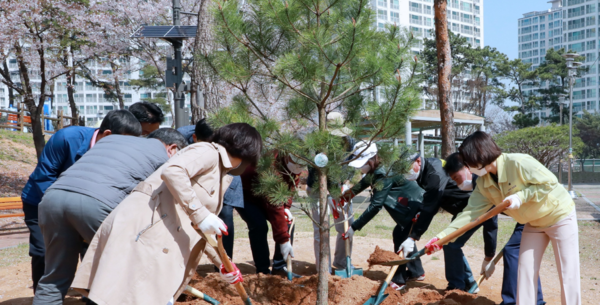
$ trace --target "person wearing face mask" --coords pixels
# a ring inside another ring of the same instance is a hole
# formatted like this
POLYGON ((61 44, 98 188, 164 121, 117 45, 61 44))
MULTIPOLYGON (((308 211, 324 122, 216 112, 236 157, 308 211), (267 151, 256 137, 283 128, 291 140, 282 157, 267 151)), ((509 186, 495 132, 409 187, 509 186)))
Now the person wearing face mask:
MULTIPOLYGON (((470 267, 462 250, 462 248, 475 232, 481 227, 483 227, 484 251, 485 256, 483 260, 480 274, 486 274, 490 276, 493 271, 493 264, 490 263, 495 255, 497 244, 498 220, 498 215, 467 232, 455 241, 443 246, 445 262, 445 271, 446 277, 449 283, 454 283, 462 281, 470 282, 473 275, 470 267)), ((471 191, 476 187, 477 175, 471 173, 468 168, 462 162, 459 153, 453 153, 445 159, 444 169, 449 176, 458 186, 462 191, 471 191)), ((465 289, 471 289, 468 285, 465 289)))
MULTIPOLYGON (((503 249, 503 273, 502 290, 501 295, 503 300, 501 305, 512 305, 516 304, 518 260, 519 256, 520 245, 524 224, 517 223, 513 233, 503 249)), ((471 173, 468 167, 464 165, 460 153, 454 153, 446 158, 446 164, 444 168, 449 175, 458 185, 462 190, 473 190, 476 186, 477 175, 471 173)), ((495 266, 489 263, 493 257, 495 251, 488 247, 487 241, 485 247, 486 256, 483 262, 480 274, 487 278, 491 277, 495 270, 495 266)), ((497 224, 497 216, 483 223, 484 229, 484 240, 496 238, 497 224), (489 234, 493 229, 495 234, 489 234)), ((537 305, 544 305, 541 282, 538 278, 537 305)), ((464 236, 472 232, 467 232, 455 242, 448 245, 456 244, 460 239, 464 240, 464 236)))
POLYGON ((561 288, 561 305, 580 305, 581 301, 578 229, 574 203, 567 191, 557 180, 556 176, 534 158, 526 154, 504 153, 486 132, 475 132, 464 140, 459 150, 463 162, 471 171, 479 176, 479 182, 469 201, 468 205, 447 228, 431 240, 428 248, 431 253, 437 250, 434 242, 454 231, 458 228, 482 215, 495 205, 510 204, 503 213, 514 218, 518 223, 525 224, 522 232, 518 260, 516 305, 539 304, 539 272, 543 254, 549 242, 552 242, 561 288))
MULTIPOLYGON (((217 129, 210 142, 203 142, 190 145, 180 151, 135 188, 106 219, 91 242, 88 252, 81 263, 71 287, 89 291, 88 299, 100 305, 117 304, 164 305, 177 299, 185 289, 194 274, 206 247, 206 242, 196 230, 206 235, 227 235, 227 227, 217 215, 222 207, 224 194, 231 181, 231 175, 239 175, 250 165, 256 164, 261 154, 262 138, 255 128, 245 123, 233 123, 217 129)), ((235 272, 226 273, 222 267, 220 274, 224 281, 233 284, 243 280, 238 268, 235 272)), ((219 258, 208 256, 213 263, 218 263, 219 258)))
POLYGON ((85 246, 83 241, 91 241, 101 224, 108 215, 134 188, 138 184, 149 176, 181 148, 187 144, 183 136, 173 129, 160 129, 150 134, 148 138, 143 138, 119 135, 112 135, 97 143, 71 167, 61 174, 59 178, 46 192, 39 206, 39 222, 46 247, 46 265, 45 272, 38 284, 33 304, 61 304, 74 277, 80 254, 85 246))
MULTIPOLYGON (((466 206, 471 195, 471 191, 465 190, 461 190, 445 171, 444 166, 445 161, 435 158, 425 158, 416 153, 409 160, 411 164, 409 172, 405 174, 405 178, 410 181, 415 181, 424 191, 422 205, 420 211, 420 216, 416 221, 413 229, 410 235, 401 245, 399 251, 401 250, 405 253, 412 253, 415 248, 415 241, 419 240, 429 227, 434 216, 441 208, 454 216, 458 215, 466 206)), ((475 280, 464 255, 457 257, 451 257, 450 253, 455 254, 463 251, 451 251, 454 249, 449 248, 444 251, 445 262, 454 262, 453 266, 446 265, 446 278, 448 282, 447 290, 458 289, 467 291, 475 284, 475 280)), ((493 245, 494 251, 496 246, 493 245)))
MULTIPOLYGON (((244 209, 238 209, 238 213, 248 226, 251 250, 257 273, 287 275, 286 259, 289 254, 293 257, 293 232, 288 232, 293 216, 290 210, 292 203, 291 198, 281 204, 274 203, 266 196, 255 193, 255 186, 258 181, 259 174, 254 166, 249 166, 241 176, 243 189, 244 209), (271 272, 270 252, 268 242, 268 227, 267 220, 271 225, 275 247, 275 251, 273 255, 273 267, 271 272)), ((299 181, 300 175, 304 169, 305 163, 292 155, 287 155, 277 151, 271 152, 273 159, 273 167, 278 175, 285 181, 291 191, 295 191, 299 181)))
MULTIPOLYGON (((361 171, 365 176, 349 190, 343 193, 338 202, 348 202, 353 197, 370 186, 373 192, 369 205, 360 217, 353 222, 344 234, 344 238, 352 238, 355 232, 360 230, 384 208, 396 223, 393 233, 394 249, 398 249, 401 242, 405 240, 411 230, 412 220, 416 215, 421 204, 423 190, 413 181, 408 181, 399 176, 391 176, 381 165, 376 144, 362 141, 356 144, 354 148, 355 154, 351 156, 349 165, 361 171), (378 188, 376 184, 382 184, 378 188)), ((424 280, 424 271, 419 258, 398 269, 390 283, 390 287, 398 290, 402 289, 408 280, 415 279, 424 280)))

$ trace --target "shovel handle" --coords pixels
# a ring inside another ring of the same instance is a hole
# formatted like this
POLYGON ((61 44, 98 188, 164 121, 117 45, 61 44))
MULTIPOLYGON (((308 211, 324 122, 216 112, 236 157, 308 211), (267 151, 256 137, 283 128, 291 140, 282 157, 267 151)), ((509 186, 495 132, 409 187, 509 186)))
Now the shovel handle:
MULTIPOLYGON (((399 265, 394 265, 390 270, 390 271, 387 276, 385 280, 385 283, 389 284, 391 281, 394 275, 399 267, 399 265)), ((405 259, 401 251, 399 255, 400 259, 405 259)))
MULTIPOLYGON (((229 258, 226 254, 223 244, 221 235, 217 237, 218 241, 218 251, 221 257, 221 259, 227 272, 233 272, 234 270, 233 266, 229 258)), ((249 298, 242 284, 243 283, 237 283, 234 285, 238 293, 244 302, 248 302, 249 298)))
POLYGON ((442 246, 450 242, 454 239, 460 236, 477 226, 491 218, 499 214, 505 210, 510 205, 510 201, 505 201, 495 207, 491 210, 479 217, 460 228, 440 239, 435 243, 439 246, 442 246))
MULTIPOLYGON (((349 226, 348 214, 344 209, 343 213, 344 219, 345 219, 343 225, 344 223, 344 233, 348 232, 349 226)), ((346 239, 345 240, 345 252, 347 257, 349 257, 351 252, 350 247, 350 239, 348 238, 346 239)))

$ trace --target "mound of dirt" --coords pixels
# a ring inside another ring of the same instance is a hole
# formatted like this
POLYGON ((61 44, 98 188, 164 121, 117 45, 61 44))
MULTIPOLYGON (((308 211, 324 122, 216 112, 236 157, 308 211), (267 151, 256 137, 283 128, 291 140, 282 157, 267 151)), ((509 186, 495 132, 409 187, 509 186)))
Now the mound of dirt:
MULTIPOLYGON (((284 278, 277 276, 259 274, 257 275, 245 275, 243 284, 254 305, 304 305, 315 304, 317 296, 317 289, 318 279, 316 275, 299 278, 291 282, 284 278)), ((450 291, 443 294, 437 290, 425 288, 412 288, 403 294, 389 287, 385 290, 390 296, 381 304, 386 305, 404 304, 409 305, 425 304, 432 305, 491 305, 495 303, 486 298, 473 295, 460 291, 450 291)), ((374 281, 362 276, 355 276, 343 279, 336 276, 331 276, 329 282, 329 303, 334 305, 361 304, 365 302, 379 290, 381 283, 374 281)), ((212 273, 204 278, 197 276, 190 282, 191 286, 225 304, 244 304, 237 293, 234 287, 222 281, 217 273, 212 273)), ((205 302, 189 296, 181 296, 178 303, 182 305, 205 304, 205 302)))
POLYGON ((391 261, 399 260, 400 259, 399 255, 391 251, 384 250, 382 249, 378 246, 376 246, 376 247, 373 253, 372 253, 367 261, 369 263, 369 267, 383 263, 391 261))

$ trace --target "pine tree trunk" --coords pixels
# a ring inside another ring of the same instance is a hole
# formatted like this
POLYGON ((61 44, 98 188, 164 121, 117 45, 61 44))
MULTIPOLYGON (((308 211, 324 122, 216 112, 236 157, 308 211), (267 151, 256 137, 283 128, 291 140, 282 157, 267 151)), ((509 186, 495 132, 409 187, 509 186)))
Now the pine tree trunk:
POLYGON ((441 118, 441 134, 442 140, 441 157, 444 158, 454 152, 455 132, 453 121, 453 106, 450 99, 451 89, 451 84, 450 79, 452 64, 451 53, 447 23, 447 0, 434 0, 436 41, 438 65, 438 100, 441 118))
MULTIPOLYGON (((328 304, 328 291, 329 267, 329 251, 330 249, 329 228, 325 229, 324 228, 327 224, 327 198, 328 194, 327 185, 327 176, 325 171, 319 168, 319 217, 318 221, 320 226, 319 231, 320 242, 319 247, 319 266, 318 275, 317 298, 316 305, 324 305, 328 304)), ((319 118, 319 130, 325 131, 327 127, 326 122, 326 113, 324 105, 318 108, 319 118)))
POLYGON ((327 225, 327 198, 328 194, 327 185, 327 177, 324 171, 319 171, 319 223, 321 226, 319 229, 320 244, 319 245, 319 265, 318 276, 317 299, 316 305, 324 305, 328 303, 328 287, 330 246, 329 248, 330 239, 329 228, 325 229, 323 226, 327 225))

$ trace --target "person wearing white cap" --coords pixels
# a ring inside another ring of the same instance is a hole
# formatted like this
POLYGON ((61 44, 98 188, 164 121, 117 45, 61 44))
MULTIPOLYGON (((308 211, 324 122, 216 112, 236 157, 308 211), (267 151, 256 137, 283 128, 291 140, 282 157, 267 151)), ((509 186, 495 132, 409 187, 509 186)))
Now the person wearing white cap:
MULTIPOLYGON (((363 228, 368 222, 374 218, 381 209, 385 208, 396 223, 393 233, 394 250, 398 249, 403 241, 408 237, 411 227, 411 220, 416 217, 421 204, 423 191, 415 182, 407 180, 398 175, 391 177, 381 165, 376 144, 363 141, 356 143, 354 149, 354 154, 351 158, 350 166, 360 170, 365 176, 349 190, 343 193, 340 202, 346 202, 370 186, 373 194, 369 205, 362 214, 349 228, 343 238, 352 238, 354 232, 363 228), (375 187, 379 182, 382 187, 375 187)), ((408 268, 399 268, 392 279, 390 286, 395 289, 402 289, 408 279, 421 277, 424 273, 421 261, 418 259, 409 263, 408 268)))
MULTIPOLYGON (((351 152, 353 148, 355 140, 351 137, 352 129, 344 126, 344 116, 339 112, 330 112, 327 116, 327 126, 330 134, 342 138, 342 140, 347 152, 351 152)), ((337 232, 335 252, 333 258, 333 267, 340 269, 346 269, 346 259, 345 242, 342 236, 344 232, 344 226, 342 221, 334 226, 337 232)), ((308 170, 309 174, 307 180, 307 193, 313 201, 315 207, 317 206, 319 191, 318 193, 317 171, 309 166, 308 170)), ((316 261, 316 267, 319 268, 319 252, 320 242, 319 227, 313 223, 314 237, 314 250, 316 261)), ((328 186, 335 184, 340 185, 343 191, 347 188, 346 181, 328 181, 328 186)), ((319 208, 312 208, 312 217, 319 220, 319 208)), ((348 214, 352 214, 352 203, 350 202, 348 206, 348 214)), ((354 171, 348 171, 347 181, 353 176, 354 171)), ((328 204, 331 208, 333 204, 330 196, 328 196, 328 204)), ((353 223, 354 219, 352 216, 349 220, 349 224, 353 223)), ((350 239, 350 252, 352 252, 352 239, 350 239)), ((327 219, 327 225, 329 225, 329 216, 327 219)), ((331 255, 330 257, 330 272, 331 270, 331 255)))

